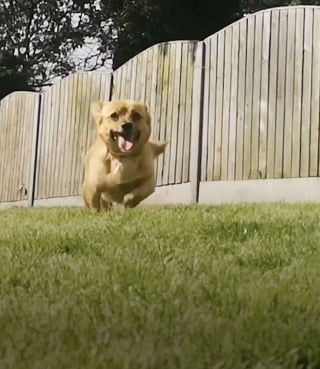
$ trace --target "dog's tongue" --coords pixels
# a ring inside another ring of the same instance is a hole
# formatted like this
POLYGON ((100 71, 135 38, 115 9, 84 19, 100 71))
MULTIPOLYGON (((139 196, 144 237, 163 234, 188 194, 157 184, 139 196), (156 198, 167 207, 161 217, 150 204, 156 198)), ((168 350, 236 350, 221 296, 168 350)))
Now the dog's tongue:
POLYGON ((133 146, 133 142, 126 140, 124 137, 120 136, 118 138, 118 144, 121 150, 126 151, 127 151, 131 150, 133 146))

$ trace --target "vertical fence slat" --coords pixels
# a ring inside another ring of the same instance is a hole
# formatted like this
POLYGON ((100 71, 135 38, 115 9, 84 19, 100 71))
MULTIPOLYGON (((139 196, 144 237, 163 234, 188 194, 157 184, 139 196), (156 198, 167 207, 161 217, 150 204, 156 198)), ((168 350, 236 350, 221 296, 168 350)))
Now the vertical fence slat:
MULTIPOLYGON (((66 97, 65 97, 68 102, 66 107, 65 118, 66 123, 65 140, 64 145, 70 145, 72 128, 72 99, 74 88, 74 82, 75 76, 71 76, 68 80, 65 81, 66 97)), ((67 196, 68 193, 70 193, 70 177, 72 157, 70 155, 66 156, 64 161, 62 181, 63 186, 62 187, 62 192, 63 196, 67 196)))
POLYGON ((4 172, 3 179, 4 177, 3 199, 5 201, 9 201, 10 197, 9 193, 10 185, 9 183, 11 178, 10 173, 10 167, 8 164, 12 162, 10 159, 10 151, 6 149, 9 141, 11 144, 12 136, 11 127, 13 127, 12 123, 11 118, 9 107, 12 107, 11 103, 10 105, 11 100, 11 96, 9 95, 6 100, 6 109, 5 122, 4 137, 5 139, 3 143, 4 145, 4 155, 5 161, 4 172))
MULTIPOLYGON (((166 130, 166 125, 162 123, 166 121, 167 110, 168 100, 168 88, 170 76, 169 72, 170 70, 170 57, 168 53, 168 45, 164 45, 161 49, 161 53, 163 53, 164 61, 163 66, 163 70, 161 86, 160 90, 161 96, 161 104, 160 121, 161 121, 159 133, 159 140, 165 140, 166 130)), ((157 185, 163 185, 163 179, 164 155, 160 155, 158 158, 157 177, 157 185)))
POLYGON ((203 109, 202 131, 201 146, 201 181, 209 180, 210 176, 208 172, 209 172, 209 147, 208 145, 209 141, 212 142, 209 138, 209 127, 214 127, 214 122, 209 123, 210 110, 209 99, 209 95, 212 96, 215 92, 209 87, 212 78, 211 67, 212 62, 211 57, 211 45, 213 41, 214 37, 208 41, 206 41, 204 45, 205 51, 205 59, 204 63, 205 69, 204 83, 204 87, 203 102, 202 101, 203 109))
POLYGON ((168 183, 171 184, 179 183, 179 178, 177 182, 176 176, 177 154, 177 149, 179 145, 183 145, 183 141, 178 138, 180 137, 179 132, 182 132, 179 120, 179 110, 181 87, 181 71, 182 49, 182 43, 176 44, 175 51, 175 57, 173 95, 172 130, 170 142, 170 146, 168 148, 170 164, 169 165, 170 169, 169 174, 168 183))
POLYGON ((222 141, 222 130, 223 108, 223 103, 224 87, 223 83, 224 79, 224 55, 225 37, 225 33, 221 32, 218 36, 217 67, 217 96, 216 100, 215 131, 215 141, 214 146, 215 150, 214 157, 214 180, 221 180, 221 163, 222 141))
POLYGON ((231 63, 232 61, 231 78, 231 90, 230 111, 229 136, 228 159, 228 180, 235 180, 236 146, 236 139, 237 117, 237 101, 238 95, 239 57, 239 22, 232 27, 232 56, 231 63))
POLYGON ((165 120, 166 124, 165 125, 165 133, 163 138, 170 140, 170 147, 167 148, 162 156, 164 161, 162 177, 162 184, 168 184, 169 179, 170 165, 170 148, 172 148, 173 144, 171 140, 172 136, 173 120, 173 116, 174 90, 175 63, 175 47, 176 47, 174 43, 169 45, 169 50, 168 54, 169 60, 169 64, 168 87, 168 91, 167 106, 165 120))
MULTIPOLYGON (((5 172, 7 165, 6 166, 5 155, 6 152, 5 147, 5 142, 6 134, 5 136, 6 108, 6 103, 7 99, 4 99, 0 101, 0 128, 2 133, 0 136, 0 154, 1 152, 0 159, 0 172, 2 179, 4 176, 5 172)), ((4 182, 3 178, 0 182, 0 201, 4 201, 4 192, 5 194, 4 186, 4 182)))
POLYGON ((148 58, 149 52, 146 52, 141 54, 142 64, 141 69, 143 72, 143 77, 141 74, 140 86, 139 88, 140 94, 139 102, 140 100, 142 103, 146 103, 148 98, 146 92, 147 88, 148 72, 148 58))
MULTIPOLYGON (((66 107, 66 104, 59 104, 59 116, 58 114, 59 125, 57 133, 57 159, 54 168, 56 175, 56 180, 54 192, 55 196, 64 196, 63 187, 63 179, 64 165, 64 161, 59 160, 59 158, 66 157, 68 156, 67 151, 68 146, 65 141, 67 130, 66 113, 65 115, 66 107)), ((67 101, 66 88, 66 84, 67 82, 64 78, 60 83, 60 89, 58 97, 60 101, 67 101)))
POLYGON ((222 128, 221 151, 221 180, 227 180, 228 174, 228 162, 229 140, 229 134, 230 112, 230 101, 231 79, 231 70, 232 36, 232 29, 230 26, 225 32, 224 60, 224 77, 223 84, 224 88, 223 93, 223 101, 222 105, 223 109, 222 118, 222 128))
POLYGON ((283 178, 291 178, 292 156, 292 152, 294 148, 292 146, 292 133, 293 111, 293 98, 294 76, 295 72, 294 67, 294 38, 290 35, 294 35, 295 29, 295 12, 288 11, 287 35, 286 60, 286 79, 285 98, 284 121, 284 128, 283 143, 284 147, 283 154, 283 178))
POLYGON ((247 20, 248 24, 247 27, 247 49, 246 68, 245 97, 244 136, 243 171, 243 179, 249 179, 251 176, 251 146, 252 124, 252 113, 253 91, 254 67, 254 53, 255 31, 255 18, 250 16, 247 20))
POLYGON ((261 13, 256 15, 255 20, 255 28, 254 51, 254 66, 253 83, 252 124, 251 145, 251 149, 250 178, 255 179, 259 178, 258 168, 259 158, 259 125, 260 119, 261 89, 261 65, 262 43, 262 34, 263 20, 263 16, 261 13))
POLYGON ((73 195, 79 194, 81 190, 82 184, 83 161, 82 158, 84 158, 86 152, 89 146, 88 141, 89 129, 90 115, 91 97, 93 93, 94 86, 93 85, 94 80, 92 74, 85 73, 83 74, 84 84, 84 88, 82 97, 82 101, 83 109, 79 124, 79 134, 81 139, 79 143, 79 150, 76 157, 73 159, 76 163, 76 179, 73 195))
POLYGON ((131 63, 126 63, 122 69, 121 74, 121 89, 124 93, 125 98, 128 98, 128 87, 127 83, 128 73, 128 65, 131 63))
POLYGON ((20 156, 22 150, 17 148, 21 148, 22 142, 21 143, 23 127, 19 124, 20 117, 25 118, 23 112, 21 108, 21 95, 19 94, 16 99, 14 103, 15 110, 14 119, 14 126, 13 126, 15 133, 14 140, 12 146, 10 147, 12 155, 12 162, 16 162, 12 169, 12 181, 10 184, 10 197, 12 198, 16 197, 19 201, 19 169, 21 157, 20 156))
POLYGON ((205 45, 210 46, 209 49, 206 49, 206 55, 208 55, 208 58, 206 58, 206 71, 210 72, 205 74, 205 84, 207 79, 209 79, 208 83, 204 87, 204 94, 207 95, 208 104, 208 109, 203 111, 203 118, 206 120, 208 127, 203 133, 203 138, 202 145, 204 141, 206 141, 207 151, 207 169, 203 168, 206 174, 206 180, 213 180, 214 170, 215 146, 216 125, 215 121, 216 113, 216 101, 219 91, 217 91, 217 35, 214 35, 205 45))
POLYGON ((283 151, 284 129, 284 112, 285 94, 286 68, 282 68, 286 63, 286 52, 287 44, 286 46, 287 34, 287 10, 281 10, 279 14, 279 30, 278 53, 278 63, 277 70, 278 68, 277 87, 276 112, 275 141, 275 151, 274 174, 274 178, 281 178, 283 175, 283 151))
MULTIPOLYGON (((155 45, 157 51, 156 54, 158 58, 157 64, 157 74, 155 78, 155 88, 156 86, 155 92, 154 115, 152 125, 153 133, 152 135, 154 139, 159 139, 160 137, 161 117, 162 95, 161 90, 162 92, 162 82, 164 70, 164 56, 160 49, 160 45, 155 45)), ((155 169, 157 184, 160 183, 159 173, 160 161, 159 162, 160 157, 158 157, 155 164, 155 169)))
POLYGON ((76 192, 77 184, 77 167, 78 167, 77 163, 76 158, 79 154, 79 149, 82 136, 81 134, 82 128, 82 120, 85 119, 85 112, 84 114, 85 107, 85 103, 84 99, 86 87, 86 81, 82 72, 78 77, 77 91, 76 100, 75 115, 75 119, 73 129, 74 133, 73 142, 71 153, 72 161, 72 180, 70 193, 73 194, 76 192))
MULTIPOLYGON (((179 56, 180 60, 180 84, 179 88, 180 92, 179 103, 177 107, 178 113, 178 120, 177 137, 176 158, 175 183, 181 183, 183 180, 183 154, 184 146, 186 145, 185 140, 185 132, 187 124, 186 119, 186 100, 187 78, 187 65, 188 59, 186 58, 188 50, 188 44, 182 43, 180 47, 180 52, 179 56)), ((173 144, 171 142, 170 146, 173 144)))
POLYGON ((302 79, 303 57, 303 43, 304 21, 304 9, 296 9, 296 20, 295 43, 295 66, 294 89, 293 114, 293 120, 292 143, 293 147, 292 158, 292 177, 299 177, 300 173, 301 149, 300 143, 301 127, 301 120, 302 98, 301 100, 302 92, 302 79))
MULTIPOLYGON (((138 54, 136 57, 136 73, 135 78, 132 82, 134 85, 134 96, 136 97, 133 99, 139 101, 141 98, 141 88, 140 90, 141 82, 141 78, 144 78, 144 72, 142 68, 142 54, 138 54), (142 75, 143 73, 143 77, 142 75)), ((122 97, 122 91, 121 93, 121 99, 122 97)))
MULTIPOLYGON (((75 147, 76 143, 76 135, 77 131, 75 127, 77 126, 79 106, 79 101, 78 97, 80 88, 81 88, 81 83, 80 76, 81 75, 77 74, 74 76, 73 85, 73 91, 71 99, 72 108, 71 121, 70 120, 71 130, 70 145, 72 148, 75 147)), ((73 193, 73 181, 75 170, 75 162, 72 155, 70 155, 70 182, 68 188, 69 194, 73 193)))
POLYGON ((278 43, 279 21, 279 11, 277 10, 271 14, 271 35, 270 58, 270 67, 269 92, 268 121, 268 130, 267 153, 267 178, 274 178, 275 152, 275 136, 276 128, 275 124, 276 120, 277 96, 277 84, 278 72, 277 68, 278 64, 279 47, 278 43))
POLYGON ((314 9, 313 35, 312 40, 312 86, 311 109, 311 117, 310 158, 310 169, 309 176, 318 176, 319 146, 319 109, 320 93, 319 95, 320 87, 320 51, 318 35, 320 34, 320 13, 319 9, 314 9))
MULTIPOLYGON (((195 71, 199 68, 199 62, 197 58, 199 52, 196 43, 191 43, 188 47, 187 79, 186 90, 186 121, 184 135, 184 149, 183 160, 182 181, 183 183, 191 181, 190 174, 190 163, 194 158, 191 153, 190 147, 192 146, 192 128, 194 113, 194 108, 197 112, 197 107, 196 103, 194 99, 194 94, 198 92, 194 90, 194 75, 195 71)), ((197 104, 201 103, 201 90, 198 93, 198 100, 197 104)), ((201 43, 199 47, 203 50, 203 44, 201 43)), ((197 124, 201 125, 201 121, 197 124)))
POLYGON ((8 172, 9 181, 9 185, 7 189, 8 195, 8 199, 15 198, 14 193, 17 188, 15 182, 15 178, 17 171, 17 160, 16 151, 19 146, 17 140, 17 138, 21 129, 19 125, 19 108, 18 104, 20 95, 19 94, 15 95, 10 95, 10 103, 9 107, 11 112, 9 119, 9 124, 11 123, 10 127, 11 135, 11 145, 6 146, 9 153, 9 163, 15 163, 8 172))
MULTIPOLYGON (((130 97, 131 99, 135 99, 135 85, 136 77, 138 72, 137 67, 138 58, 136 57, 129 61, 132 65, 132 72, 130 84, 130 97)), ((120 98, 120 95, 121 91, 119 91, 117 97, 120 98)), ((116 82, 115 80, 114 82, 116 82)))
POLYGON ((261 86, 260 109, 259 136, 259 178, 266 178, 267 172, 267 147, 268 115, 269 86, 269 69, 270 47, 270 12, 264 12, 263 15, 263 22, 262 45, 262 50, 261 73, 261 86))
POLYGON ((147 105, 150 110, 151 102, 151 96, 153 95, 152 86, 152 80, 153 74, 152 65, 153 67, 154 54, 155 48, 150 48, 146 53, 147 64, 146 71, 147 69, 146 75, 145 94, 145 98, 143 102, 147 105))
POLYGON ((235 172, 236 180, 241 180, 243 177, 243 164, 244 142, 244 124, 245 102, 245 83, 246 69, 247 41, 246 43, 247 35, 247 23, 244 19, 239 26, 239 68, 238 87, 237 110, 237 117, 236 140, 236 165, 235 172))
POLYGON ((303 80, 302 103, 301 135, 301 158, 300 177, 307 177, 309 174, 309 165, 310 135, 310 130, 311 92, 311 88, 312 54, 312 40, 313 18, 313 14, 312 9, 306 7, 305 12, 304 26, 303 61, 303 80))

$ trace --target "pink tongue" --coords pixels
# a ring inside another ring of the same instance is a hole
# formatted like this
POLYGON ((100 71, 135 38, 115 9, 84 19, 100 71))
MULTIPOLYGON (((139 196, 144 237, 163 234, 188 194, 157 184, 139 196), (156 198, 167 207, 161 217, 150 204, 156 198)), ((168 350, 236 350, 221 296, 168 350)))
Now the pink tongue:
POLYGON ((127 140, 121 136, 119 136, 118 139, 118 144, 121 150, 126 151, 128 151, 132 149, 133 145, 133 143, 127 140))

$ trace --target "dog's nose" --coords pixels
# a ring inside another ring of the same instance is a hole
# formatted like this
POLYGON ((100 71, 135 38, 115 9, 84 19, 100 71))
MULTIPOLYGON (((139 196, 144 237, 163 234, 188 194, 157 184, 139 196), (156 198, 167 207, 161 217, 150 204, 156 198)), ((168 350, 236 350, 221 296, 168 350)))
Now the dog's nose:
POLYGON ((131 133, 133 128, 133 124, 130 122, 128 122, 122 125, 122 129, 124 133, 131 133))

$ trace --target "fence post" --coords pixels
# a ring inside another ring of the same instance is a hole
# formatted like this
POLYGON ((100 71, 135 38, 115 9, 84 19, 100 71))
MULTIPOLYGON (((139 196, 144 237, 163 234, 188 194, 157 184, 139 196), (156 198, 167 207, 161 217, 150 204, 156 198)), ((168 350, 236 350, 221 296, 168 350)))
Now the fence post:
POLYGON ((204 80, 205 58, 205 43, 200 41, 197 45, 194 68, 193 92, 192 103, 192 113, 191 136, 190 165, 191 198, 192 203, 197 203, 199 195, 199 186, 201 162, 201 145, 202 137, 203 115, 204 91, 204 80))
POLYGON ((32 147, 31 163, 30 168, 29 176, 28 195, 28 207, 32 207, 34 203, 37 174, 37 161, 38 151, 39 135, 39 131, 41 115, 42 94, 38 93, 38 104, 35 110, 35 115, 33 128, 32 147))

